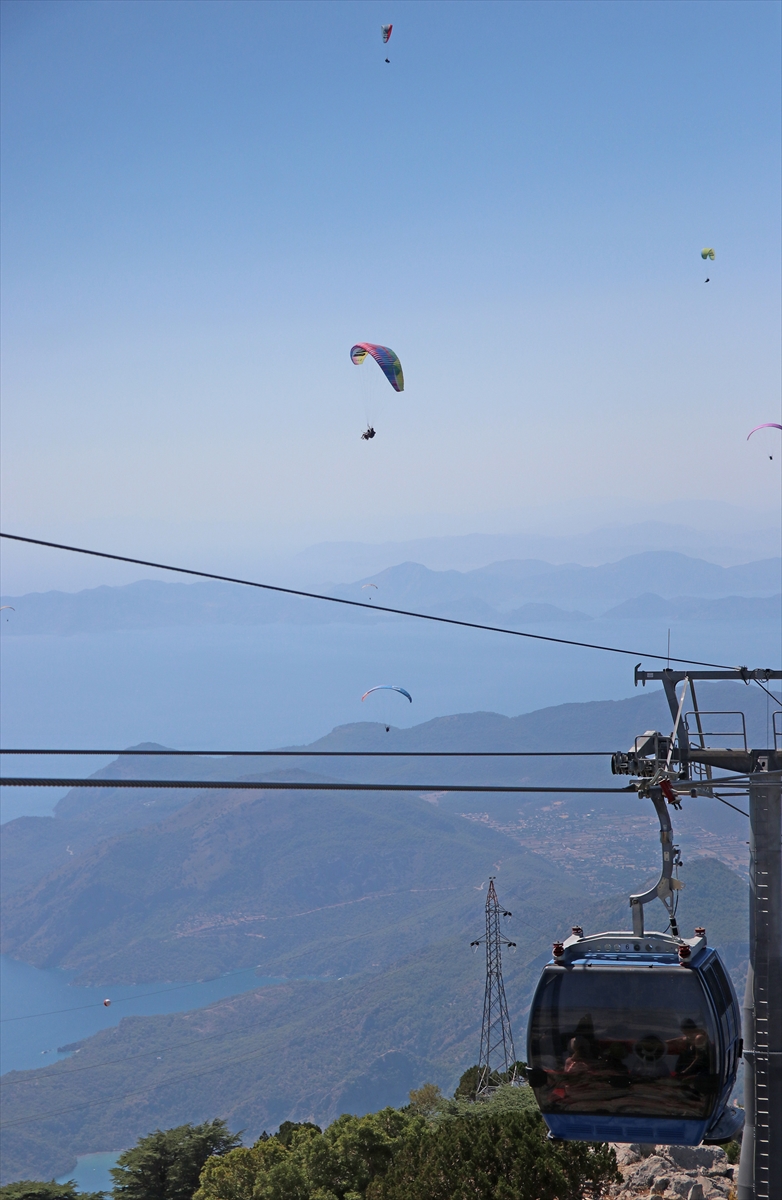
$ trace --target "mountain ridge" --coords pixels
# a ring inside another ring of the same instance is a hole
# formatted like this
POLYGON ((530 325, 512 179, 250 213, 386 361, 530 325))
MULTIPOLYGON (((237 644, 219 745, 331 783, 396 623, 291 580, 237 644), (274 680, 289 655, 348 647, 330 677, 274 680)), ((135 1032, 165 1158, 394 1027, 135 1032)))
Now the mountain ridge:
MULTIPOLYGON (((653 578, 656 591, 668 600, 692 595, 703 602, 728 597, 771 601, 779 593, 782 559, 768 558, 729 568, 671 552, 650 552, 630 556, 596 567, 573 564, 555 565, 537 560, 505 560, 471 571, 434 571, 417 563, 401 563, 349 584, 324 584, 320 590, 335 598, 414 609, 487 623, 511 623, 580 620, 602 614, 611 618, 615 608, 650 592, 648 584, 653 578)), ((2 635, 95 633, 111 630, 163 628, 177 625, 234 624, 372 622, 393 617, 320 601, 216 581, 182 582, 146 580, 115 587, 103 586, 72 593, 54 591, 1 598, 16 610, 2 626, 2 635)), ((742 619, 767 619, 767 606, 746 606, 742 619)))

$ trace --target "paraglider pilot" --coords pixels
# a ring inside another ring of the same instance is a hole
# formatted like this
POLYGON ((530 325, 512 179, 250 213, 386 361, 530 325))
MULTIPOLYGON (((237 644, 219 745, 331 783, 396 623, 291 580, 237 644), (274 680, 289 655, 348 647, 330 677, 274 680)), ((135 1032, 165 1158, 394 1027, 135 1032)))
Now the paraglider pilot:
POLYGON ((369 440, 375 437, 376 432, 370 424, 367 429, 361 436, 362 440, 369 440))

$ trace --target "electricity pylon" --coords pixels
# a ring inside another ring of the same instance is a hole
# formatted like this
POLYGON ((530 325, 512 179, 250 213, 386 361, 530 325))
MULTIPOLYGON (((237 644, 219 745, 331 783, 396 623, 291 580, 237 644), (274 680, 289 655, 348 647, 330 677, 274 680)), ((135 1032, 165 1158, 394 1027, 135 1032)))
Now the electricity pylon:
POLYGON ((514 1085, 518 1082, 515 1053, 502 976, 501 955, 503 945, 516 949, 516 943, 508 940, 501 932, 500 917, 510 917, 511 913, 500 907, 494 884, 494 877, 491 877, 485 906, 486 928, 484 936, 471 943, 472 948, 486 943, 486 979, 479 1063, 479 1074, 476 1096, 485 1096, 495 1090, 500 1081, 498 1077, 501 1073, 506 1081, 514 1085))

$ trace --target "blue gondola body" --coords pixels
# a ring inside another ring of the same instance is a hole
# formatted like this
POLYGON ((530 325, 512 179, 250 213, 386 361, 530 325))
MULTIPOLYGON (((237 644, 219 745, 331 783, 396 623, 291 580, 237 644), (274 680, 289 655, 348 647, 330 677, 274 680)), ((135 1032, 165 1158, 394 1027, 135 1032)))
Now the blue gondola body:
POLYGON ((570 937, 544 969, 532 1003, 528 1027, 528 1077, 552 1137, 571 1140, 693 1145, 730 1140, 742 1126, 743 1112, 729 1104, 741 1053, 740 1012, 734 988, 717 952, 706 944, 705 935, 686 940, 659 933, 638 935, 624 932, 570 937))

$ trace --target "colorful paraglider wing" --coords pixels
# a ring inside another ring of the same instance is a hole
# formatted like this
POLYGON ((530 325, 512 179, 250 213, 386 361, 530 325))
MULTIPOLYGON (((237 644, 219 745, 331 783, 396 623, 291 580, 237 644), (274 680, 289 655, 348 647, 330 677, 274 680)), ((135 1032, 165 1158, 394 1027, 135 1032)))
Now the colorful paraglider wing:
POLYGON ((402 392, 404 388, 404 379, 401 364, 397 355, 388 347, 370 343, 360 343, 353 346, 350 352, 350 356, 354 365, 361 365, 368 354, 373 357, 383 371, 392 387, 398 392, 402 392))
POLYGON ((391 24, 387 25, 381 25, 381 31, 383 43, 387 44, 390 38, 392 31, 393 26, 391 24))
POLYGON ((401 694, 406 697, 412 704, 412 697, 406 689, 396 685, 378 685, 372 688, 370 688, 361 698, 362 703, 368 695, 379 690, 392 690, 401 694))
POLYGON ((761 429, 768 428, 774 428, 782 430, 782 425, 774 422, 765 423, 758 426, 751 430, 747 437, 747 440, 757 431, 761 429))
POLYGON ((715 260, 715 253, 714 249, 708 247, 704 247, 701 252, 702 259, 707 260, 705 259, 715 260))

